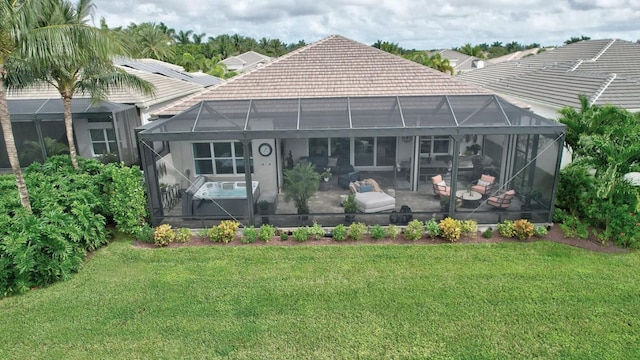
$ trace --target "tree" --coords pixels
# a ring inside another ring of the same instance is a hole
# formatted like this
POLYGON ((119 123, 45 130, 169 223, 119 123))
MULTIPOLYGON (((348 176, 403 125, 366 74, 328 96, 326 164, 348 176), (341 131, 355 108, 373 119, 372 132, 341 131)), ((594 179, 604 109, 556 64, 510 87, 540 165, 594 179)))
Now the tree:
POLYGON ((21 54, 20 62, 14 68, 15 76, 8 82, 11 86, 20 88, 39 80, 49 83, 59 91, 63 102, 65 126, 71 160, 74 168, 78 169, 77 153, 74 141, 71 105, 72 98, 78 91, 89 94, 95 103, 105 99, 110 90, 128 87, 144 93, 153 93, 153 88, 151 84, 114 66, 111 60, 112 56, 128 56, 126 48, 111 31, 96 28, 86 24, 96 8, 91 0, 80 0, 75 6, 66 0, 50 0, 52 5, 38 11, 41 16, 34 26, 45 28, 68 28, 70 38, 54 38, 47 42, 47 48, 57 47, 66 48, 65 53, 43 54, 39 51, 41 42, 36 42, 28 39, 22 43, 25 54, 21 54), (70 41, 71 45, 57 41, 70 41))
POLYGON ((566 45, 567 45, 581 41, 586 40, 590 40, 591 38, 587 36, 582 35, 579 37, 571 37, 563 43, 566 45))
POLYGON ((426 51, 420 51, 410 54, 407 58, 413 61, 429 67, 444 73, 449 73, 454 76, 455 69, 451 65, 448 59, 442 58, 441 54, 437 52, 430 56, 426 51))
MULTIPOLYGON (((15 57, 18 58, 26 52, 22 45, 29 40, 46 44, 50 38, 56 37, 68 41, 72 40, 67 37, 66 28, 61 27, 31 30, 30 27, 35 24, 38 11, 48 4, 44 1, 27 1, 17 2, 5 0, 0 0, 0 121, 7 153, 16 182, 22 206, 31 214, 31 207, 29 195, 19 162, 10 116, 5 88, 5 82, 15 76, 4 65, 15 57)), ((44 60, 62 55, 67 48, 66 46, 58 47, 43 46, 37 49, 28 49, 37 52, 44 60)), ((26 83, 29 79, 23 79, 26 83)))
POLYGON ((484 53, 481 47, 477 45, 473 47, 470 43, 466 43, 466 44, 459 48, 455 49, 455 50, 467 55, 477 57, 483 59, 485 58, 484 53))
POLYGON ((174 58, 174 51, 171 45, 172 39, 163 26, 147 22, 139 25, 131 24, 124 32, 124 37, 128 39, 133 39, 131 55, 135 57, 146 58, 151 58, 165 61, 174 58))
POLYGON ((180 30, 174 37, 174 38, 178 43, 182 45, 186 45, 191 43, 191 36, 194 32, 191 30, 184 31, 180 30))

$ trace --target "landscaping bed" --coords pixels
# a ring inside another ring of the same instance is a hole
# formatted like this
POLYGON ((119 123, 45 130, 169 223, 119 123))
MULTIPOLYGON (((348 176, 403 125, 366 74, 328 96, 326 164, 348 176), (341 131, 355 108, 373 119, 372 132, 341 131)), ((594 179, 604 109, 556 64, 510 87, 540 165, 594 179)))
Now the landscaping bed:
MULTIPOLYGON (((242 231, 232 240, 227 243, 213 242, 206 236, 194 235, 186 242, 171 242, 166 246, 171 248, 180 247, 207 246, 301 246, 355 244, 381 244, 392 245, 413 244, 428 245, 451 244, 451 242, 440 237, 431 238, 424 236, 415 241, 408 240, 401 234, 395 239, 386 238, 378 240, 372 237, 370 233, 365 234, 361 240, 346 239, 345 241, 337 241, 330 237, 323 237, 317 240, 310 237, 307 241, 299 242, 289 236, 285 242, 278 236, 274 236, 267 242, 259 240, 248 243, 242 241, 242 231)), ((551 241, 581 248, 592 251, 611 253, 627 253, 629 249, 619 247, 611 242, 602 243, 593 236, 586 239, 566 238, 558 225, 552 225, 544 237, 532 237, 526 240, 519 240, 515 238, 508 238, 500 236, 497 231, 493 231, 492 237, 487 238, 483 237, 481 231, 469 236, 462 236, 456 243, 466 244, 512 242, 524 242, 551 241)), ((139 248, 158 248, 152 243, 134 240, 133 245, 139 248)))

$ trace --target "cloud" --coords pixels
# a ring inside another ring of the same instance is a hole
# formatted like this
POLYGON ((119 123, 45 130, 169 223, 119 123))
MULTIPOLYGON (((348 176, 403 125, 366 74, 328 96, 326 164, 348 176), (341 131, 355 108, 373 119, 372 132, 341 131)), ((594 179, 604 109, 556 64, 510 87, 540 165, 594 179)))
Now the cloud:
POLYGON ((339 34, 367 44, 380 40, 398 43, 401 47, 421 49, 449 48, 466 44, 518 41, 523 44, 538 43, 545 45, 559 45, 571 36, 584 35, 594 38, 614 37, 634 41, 640 37, 636 24, 640 22, 640 2, 628 0, 572 0, 551 2, 544 0, 404 0, 271 0, 223 0, 217 1, 189 0, 175 1, 163 0, 139 2, 95 0, 98 16, 105 16, 108 26, 125 26, 132 22, 162 22, 178 30, 193 30, 198 33, 203 32, 210 36, 235 33, 256 38, 277 38, 288 43, 304 40, 310 43, 331 34, 339 34))

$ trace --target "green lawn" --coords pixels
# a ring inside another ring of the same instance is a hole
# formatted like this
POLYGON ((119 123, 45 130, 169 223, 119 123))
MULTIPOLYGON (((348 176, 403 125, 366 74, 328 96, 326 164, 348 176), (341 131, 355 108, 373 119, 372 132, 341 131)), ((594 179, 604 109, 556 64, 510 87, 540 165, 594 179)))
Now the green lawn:
POLYGON ((600 359, 627 359, 640 357, 640 254, 599 254, 550 242, 467 245, 405 245, 222 247, 135 250, 128 241, 118 241, 97 252, 71 280, 23 295, 0 300, 0 359, 32 359, 235 358, 267 359, 274 358, 461 358, 482 359, 511 358, 600 359))

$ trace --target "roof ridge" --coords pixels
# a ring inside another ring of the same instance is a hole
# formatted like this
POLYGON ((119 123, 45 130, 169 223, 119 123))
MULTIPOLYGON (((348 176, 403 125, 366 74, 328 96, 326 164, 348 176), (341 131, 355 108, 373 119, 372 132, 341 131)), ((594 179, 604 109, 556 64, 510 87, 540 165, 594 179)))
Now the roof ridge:
POLYGON ((290 57, 291 56, 300 52, 304 49, 314 47, 330 39, 339 36, 334 34, 326 37, 290 52, 274 59, 263 66, 254 68, 248 71, 244 72, 229 79, 213 86, 207 88, 200 92, 195 93, 182 99, 181 101, 169 104, 155 112, 159 114, 170 108, 189 101, 190 99, 213 91, 219 87, 225 84, 232 83, 249 75, 261 69, 263 69, 290 57))
POLYGON ((609 76, 609 78, 602 85, 598 90, 597 93, 592 96, 590 100, 590 104, 593 105, 599 98, 614 80, 614 79, 618 76, 614 73, 609 76))
POLYGON ((597 61, 601 55, 603 55, 616 41, 616 39, 614 37, 604 48, 600 50, 600 51, 597 55, 590 60, 594 61, 597 61))

